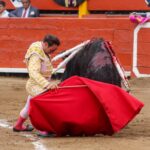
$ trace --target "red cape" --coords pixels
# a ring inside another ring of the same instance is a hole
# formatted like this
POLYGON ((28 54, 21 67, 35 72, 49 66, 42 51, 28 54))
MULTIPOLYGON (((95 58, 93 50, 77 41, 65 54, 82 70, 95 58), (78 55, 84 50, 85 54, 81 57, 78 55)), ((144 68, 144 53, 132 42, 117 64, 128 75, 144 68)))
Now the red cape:
POLYGON ((78 87, 62 88, 55 91, 49 91, 35 97, 30 101, 30 106, 29 113, 30 119, 34 127, 39 130, 43 131, 54 132, 57 136, 72 135, 92 135, 101 133, 110 135, 118 131, 123 128, 126 124, 134 118, 136 114, 140 111, 143 106, 143 104, 135 98, 120 88, 114 85, 104 83, 91 80, 83 77, 74 76, 61 83, 60 87, 79 85, 85 85, 88 87, 78 87))

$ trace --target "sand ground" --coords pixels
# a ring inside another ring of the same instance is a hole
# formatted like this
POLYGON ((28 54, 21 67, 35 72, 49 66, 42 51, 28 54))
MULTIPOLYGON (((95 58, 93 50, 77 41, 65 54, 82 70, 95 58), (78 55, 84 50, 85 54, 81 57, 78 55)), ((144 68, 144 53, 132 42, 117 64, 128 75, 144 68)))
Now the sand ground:
POLYGON ((35 150, 33 149, 42 150, 150 150, 150 78, 134 79, 130 80, 131 88, 132 89, 131 93, 145 104, 145 105, 140 114, 121 131, 112 136, 108 136, 98 135, 94 137, 78 137, 44 138, 40 138, 36 136, 36 131, 33 131, 32 133, 14 133, 11 128, 4 127, 2 122, 6 121, 11 126, 14 124, 18 116, 19 112, 24 105, 26 100, 25 100, 27 96, 25 90, 25 85, 27 78, 8 77, 4 77, 0 76, 0 134, 1 132, 0 141, 0 150, 35 150), (36 142, 42 143, 42 146, 35 146, 36 142), (29 137, 26 137, 28 134, 29 137))

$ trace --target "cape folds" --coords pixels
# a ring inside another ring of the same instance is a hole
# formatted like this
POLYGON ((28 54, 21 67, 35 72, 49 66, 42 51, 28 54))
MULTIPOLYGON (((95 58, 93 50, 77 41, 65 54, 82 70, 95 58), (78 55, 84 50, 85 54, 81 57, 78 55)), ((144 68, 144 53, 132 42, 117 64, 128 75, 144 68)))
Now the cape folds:
POLYGON ((116 132, 120 130, 139 113, 144 104, 120 88, 114 85, 104 83, 91 80, 83 77, 74 76, 61 83, 60 88, 55 91, 48 91, 44 93, 33 98, 30 103, 29 115, 32 123, 35 128, 42 131, 46 131, 54 133, 58 136, 62 136, 69 135, 73 136, 84 135, 93 135, 102 133, 103 134, 111 135, 116 132))

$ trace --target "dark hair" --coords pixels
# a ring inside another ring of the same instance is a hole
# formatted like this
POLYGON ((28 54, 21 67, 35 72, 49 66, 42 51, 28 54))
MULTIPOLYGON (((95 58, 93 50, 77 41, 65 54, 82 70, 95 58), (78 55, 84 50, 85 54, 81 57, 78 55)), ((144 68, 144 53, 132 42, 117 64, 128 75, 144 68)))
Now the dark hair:
POLYGON ((48 34, 48 35, 45 36, 43 40, 43 42, 47 42, 48 44, 48 46, 53 46, 51 45, 55 44, 59 46, 60 45, 60 41, 56 36, 48 34))
POLYGON ((4 8, 6 5, 6 3, 4 1, 0 1, 0 6, 1 4, 4 8))
MULTIPOLYGON (((30 3, 32 1, 28 0, 26 0, 30 3)), ((21 1, 22 3, 22 0, 21 1)))

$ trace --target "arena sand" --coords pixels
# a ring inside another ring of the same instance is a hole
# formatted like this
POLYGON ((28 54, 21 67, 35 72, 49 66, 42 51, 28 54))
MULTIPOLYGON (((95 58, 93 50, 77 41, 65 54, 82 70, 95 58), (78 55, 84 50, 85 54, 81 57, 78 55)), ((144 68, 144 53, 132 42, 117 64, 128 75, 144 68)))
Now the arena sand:
POLYGON ((98 135, 94 137, 70 137, 44 138, 40 138, 36 136, 36 130, 30 133, 17 133, 12 131, 11 126, 9 129, 8 127, 14 124, 18 116, 19 112, 24 105, 27 97, 25 90, 25 85, 27 78, 7 77, 2 77, 1 75, 0 80, 0 125, 3 121, 8 123, 7 127, 0 126, 0 134, 1 132, 0 141, 0 150, 35 150, 33 149, 40 150, 150 150, 150 78, 134 79, 130 80, 131 88, 132 89, 131 93, 145 104, 145 105, 140 114, 121 131, 112 136, 108 136, 98 135), (27 138, 25 134, 29 134, 27 138), (39 144, 38 146, 34 145, 39 144), (39 145, 42 144, 41 147, 39 145))

